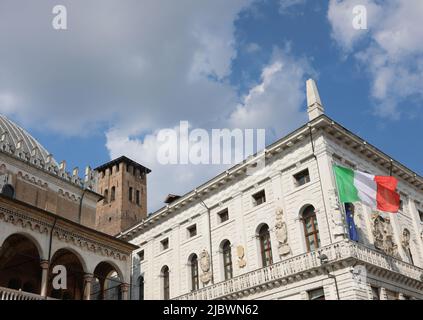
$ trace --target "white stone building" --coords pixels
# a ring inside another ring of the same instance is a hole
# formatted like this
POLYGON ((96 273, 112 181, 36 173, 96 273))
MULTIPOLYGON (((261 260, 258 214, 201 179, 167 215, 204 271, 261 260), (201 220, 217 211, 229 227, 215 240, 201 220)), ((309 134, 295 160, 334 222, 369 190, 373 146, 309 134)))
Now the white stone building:
POLYGON ((361 299, 423 299, 423 178, 326 116, 314 80, 308 80, 307 85, 308 123, 266 148, 265 154, 266 168, 253 176, 245 173, 260 157, 239 164, 165 206, 140 223, 120 234, 119 238, 140 246, 133 256, 132 299, 361 299), (398 189, 401 194, 402 206, 398 214, 375 212, 360 203, 355 203, 355 222, 359 235, 359 242, 349 240, 343 205, 338 202, 332 167, 334 163, 380 175, 392 174, 399 179, 398 189))

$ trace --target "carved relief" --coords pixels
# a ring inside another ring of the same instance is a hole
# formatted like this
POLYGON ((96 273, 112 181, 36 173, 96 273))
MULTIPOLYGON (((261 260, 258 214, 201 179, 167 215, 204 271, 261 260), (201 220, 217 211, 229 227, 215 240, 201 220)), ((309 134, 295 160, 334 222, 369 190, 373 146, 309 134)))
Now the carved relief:
POLYGON ((398 253, 398 248, 397 244, 395 244, 394 240, 394 236, 392 226, 389 218, 383 218, 379 213, 373 213, 372 217, 373 223, 373 230, 372 230, 374 238, 374 244, 376 248, 386 253, 387 254, 397 258, 401 258, 398 253))
POLYGON ((335 237, 340 237, 338 236, 344 237, 345 233, 346 235, 344 224, 344 217, 342 213, 341 208, 336 195, 335 190, 336 189, 333 189, 329 190, 329 197, 331 217, 331 221, 333 225, 333 233, 335 237))
POLYGON ((201 281, 204 283, 208 283, 211 279, 212 275, 210 271, 210 257, 208 252, 204 249, 200 254, 200 267, 203 273, 202 274, 200 277, 201 281))
POLYGON ((408 229, 404 229, 402 235, 401 239, 401 243, 404 248, 404 249, 409 250, 410 246, 410 237, 411 239, 410 233, 408 229))
POLYGON ((279 254, 282 256, 289 254, 291 251, 288 242, 288 235, 286 223, 285 224, 283 210, 279 207, 276 212, 276 216, 275 231, 276 237, 279 243, 278 248, 279 254))
POLYGON ((246 260, 244 259, 245 255, 245 251, 243 246, 242 245, 238 245, 237 248, 238 264, 239 268, 244 268, 246 265, 246 260))

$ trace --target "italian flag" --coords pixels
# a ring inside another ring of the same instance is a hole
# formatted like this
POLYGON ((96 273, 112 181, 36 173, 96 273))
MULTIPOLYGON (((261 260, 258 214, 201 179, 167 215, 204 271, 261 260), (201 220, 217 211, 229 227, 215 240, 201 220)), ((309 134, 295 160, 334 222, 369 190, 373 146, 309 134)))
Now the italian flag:
POLYGON ((398 212, 400 204, 400 196, 396 191, 397 184, 398 182, 396 178, 391 176, 377 176, 363 172, 339 166, 334 166, 334 170, 340 201, 344 203, 351 203, 359 201, 374 209, 377 209, 381 211, 394 213, 398 212))

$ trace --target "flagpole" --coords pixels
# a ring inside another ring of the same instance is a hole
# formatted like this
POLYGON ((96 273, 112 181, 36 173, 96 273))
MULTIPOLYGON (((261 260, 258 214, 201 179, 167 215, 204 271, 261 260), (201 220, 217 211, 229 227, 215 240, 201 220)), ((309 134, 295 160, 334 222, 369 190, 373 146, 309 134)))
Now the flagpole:
MULTIPOLYGON (((332 158, 331 162, 332 166, 332 170, 333 178, 335 182, 335 192, 340 208, 341 213, 343 216, 345 220, 343 221, 346 221, 346 215, 345 204, 342 202, 341 202, 338 191, 338 186, 336 178, 336 175, 334 171, 334 163, 332 158)), ((346 227, 344 222, 343 224, 344 231, 343 236, 344 240, 346 236, 346 227)))

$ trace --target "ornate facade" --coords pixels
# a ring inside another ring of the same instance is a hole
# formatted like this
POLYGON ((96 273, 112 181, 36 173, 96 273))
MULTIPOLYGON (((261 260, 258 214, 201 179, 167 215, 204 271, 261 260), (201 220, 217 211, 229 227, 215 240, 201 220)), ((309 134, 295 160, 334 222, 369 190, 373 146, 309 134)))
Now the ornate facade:
POLYGON ((423 299, 423 179, 418 175, 326 116, 314 80, 307 81, 308 123, 265 149, 265 168, 255 174, 248 174, 256 162, 264 160, 260 156, 237 165, 174 201, 151 215, 147 219, 122 233, 119 238, 140 246, 134 257, 132 298, 137 299, 322 299, 423 299), (332 168, 334 163, 381 175, 394 174, 398 179, 402 202, 400 212, 396 214, 376 212, 359 203, 355 203, 352 212, 359 237, 358 241, 349 240, 344 205, 339 203, 332 168), (194 234, 188 231, 194 228, 199 231, 194 234), (195 271, 200 272, 199 282, 195 271))
MULTIPOLYGON (((58 164, 46 149, 24 130, 3 116, 0 116, 0 280, 0 299, 128 299, 131 268, 131 253, 137 247, 103 232, 111 230, 106 226, 99 226, 99 212, 96 208, 105 202, 105 196, 98 193, 97 171, 86 168, 84 177, 80 179, 78 168, 73 169, 72 173, 67 172, 65 161, 58 164), (58 289, 52 286, 56 266, 65 266, 67 287, 58 289)), ((114 164, 123 166, 130 160, 125 158, 114 164)))

